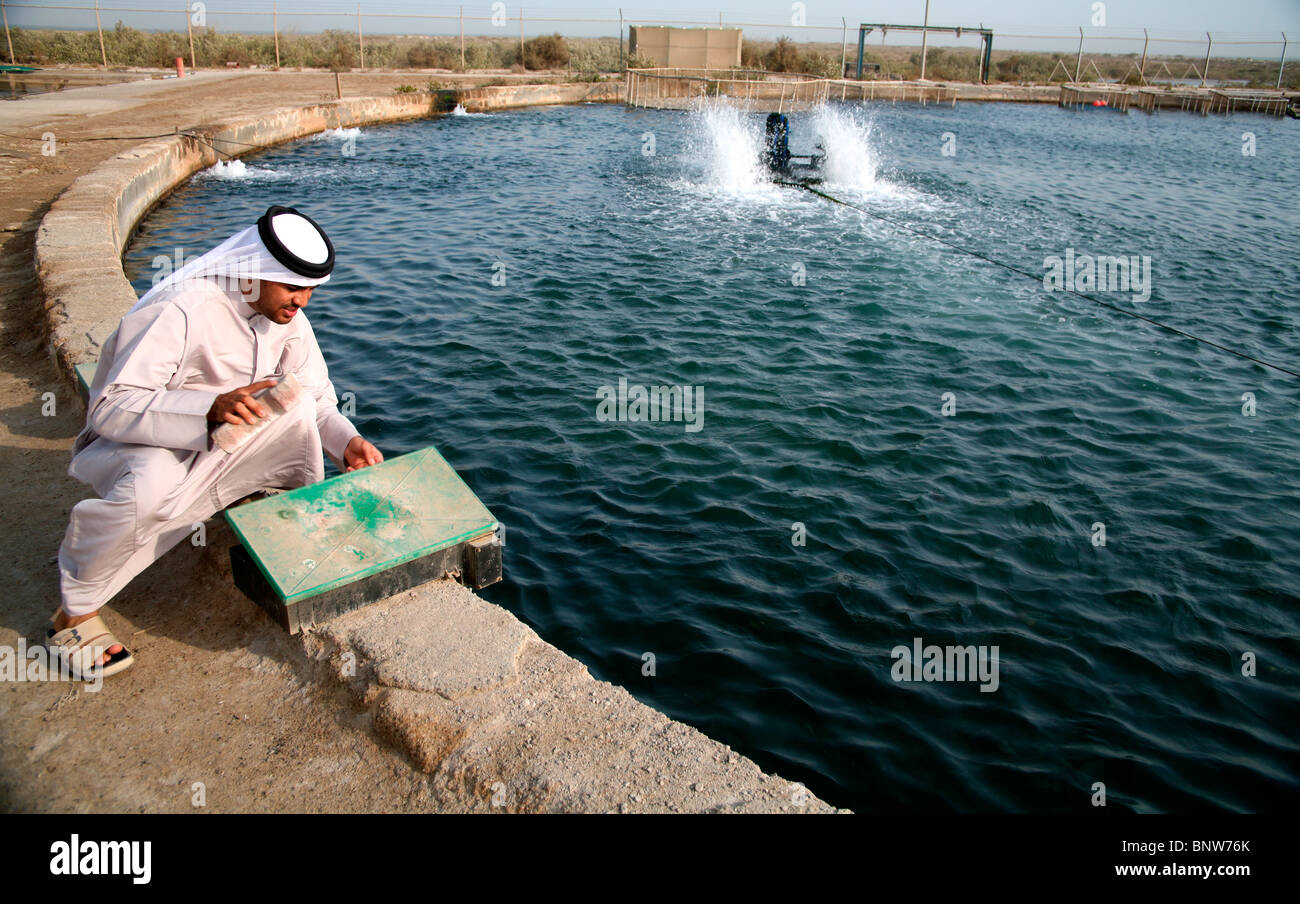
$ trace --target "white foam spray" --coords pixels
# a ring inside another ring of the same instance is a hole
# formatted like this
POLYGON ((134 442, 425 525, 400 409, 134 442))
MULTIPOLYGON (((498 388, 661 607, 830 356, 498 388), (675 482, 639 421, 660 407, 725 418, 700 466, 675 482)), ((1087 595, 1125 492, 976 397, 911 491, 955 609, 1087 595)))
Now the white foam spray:
POLYGON ((760 159, 762 148, 762 128, 753 117, 730 105, 712 104, 690 114, 692 127, 687 138, 687 158, 701 169, 702 182, 707 187, 733 194, 767 194, 773 187, 760 159))
POLYGON ((338 128, 325 130, 313 136, 313 140, 355 141, 363 136, 360 127, 353 127, 351 128, 338 128))
POLYGON ((878 179, 879 161, 874 147, 871 118, 860 108, 825 105, 816 109, 805 121, 817 136, 825 150, 824 179, 827 185, 869 193, 889 187, 878 179))
POLYGON ((202 176, 225 181, 249 181, 263 179, 273 179, 278 176, 277 172, 266 168, 250 167, 243 161, 239 159, 232 159, 228 161, 219 161, 211 167, 203 171, 202 176))

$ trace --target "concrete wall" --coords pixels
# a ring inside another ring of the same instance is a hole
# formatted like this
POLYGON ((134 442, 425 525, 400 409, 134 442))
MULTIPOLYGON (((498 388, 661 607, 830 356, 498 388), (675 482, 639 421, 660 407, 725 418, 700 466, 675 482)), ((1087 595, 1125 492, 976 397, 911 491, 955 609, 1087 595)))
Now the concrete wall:
POLYGON ((573 104, 589 102, 621 103, 624 96, 624 83, 621 79, 616 81, 576 84, 550 85, 511 85, 463 89, 445 94, 454 95, 453 100, 460 103, 470 112, 482 112, 512 108, 558 104, 573 104))
POLYGON ((685 68, 728 68, 740 65, 742 34, 741 29, 705 28, 678 28, 658 26, 629 26, 629 54, 654 60, 657 66, 685 68))

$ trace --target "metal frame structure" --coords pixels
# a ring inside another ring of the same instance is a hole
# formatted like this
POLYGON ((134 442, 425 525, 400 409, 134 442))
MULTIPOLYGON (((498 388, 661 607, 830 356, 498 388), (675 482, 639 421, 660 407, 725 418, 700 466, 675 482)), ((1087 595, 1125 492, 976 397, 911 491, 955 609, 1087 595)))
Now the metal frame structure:
POLYGON ((981 35, 982 49, 980 68, 980 83, 987 84, 991 70, 991 56, 993 33, 991 29, 980 27, 949 27, 922 25, 905 25, 874 23, 864 23, 859 26, 857 69, 857 79, 862 80, 865 43, 867 35, 878 28, 884 35, 890 30, 920 32, 924 36, 931 32, 953 33, 959 38, 968 33, 981 35))

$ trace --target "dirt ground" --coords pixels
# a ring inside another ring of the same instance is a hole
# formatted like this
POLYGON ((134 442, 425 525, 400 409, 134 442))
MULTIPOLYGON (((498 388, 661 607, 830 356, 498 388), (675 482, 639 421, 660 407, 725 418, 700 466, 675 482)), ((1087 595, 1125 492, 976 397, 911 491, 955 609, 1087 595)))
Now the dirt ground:
MULTIPOLYGON (((137 662, 94 693, 68 682, 0 682, 0 812, 426 811, 446 808, 429 793, 427 778, 375 735, 368 715, 340 688, 321 677, 296 640, 287 636, 233 587, 226 552, 235 538, 219 516, 209 522, 206 549, 183 543, 133 581, 102 613, 110 627, 134 652, 137 662)), ((46 350, 42 310, 33 264, 33 235, 49 205, 76 177, 135 142, 113 137, 154 135, 241 115, 335 97, 330 73, 204 73, 194 79, 129 83, 0 102, 0 471, 7 475, 0 521, 5 553, 0 559, 0 645, 38 644, 58 603, 57 553, 72 505, 92 492, 66 475, 71 442, 84 420, 84 407, 58 376, 46 350), (42 134, 55 134, 57 154, 42 156, 42 134)), ((345 95, 386 94, 413 76, 406 74, 344 74, 345 95)))

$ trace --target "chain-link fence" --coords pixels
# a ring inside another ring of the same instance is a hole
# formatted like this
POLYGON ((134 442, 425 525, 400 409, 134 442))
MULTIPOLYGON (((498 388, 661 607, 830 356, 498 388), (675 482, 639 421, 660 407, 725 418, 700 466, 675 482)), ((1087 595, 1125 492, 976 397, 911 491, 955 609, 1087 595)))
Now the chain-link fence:
MULTIPOLYGON (((628 27, 635 25, 743 28, 742 67, 840 77, 856 62, 859 24, 851 19, 808 16, 805 3, 792 3, 790 18, 739 22, 722 14, 609 8, 603 12, 560 16, 492 0, 464 6, 422 7, 419 13, 390 4, 323 0, 313 3, 181 0, 171 7, 149 0, 138 6, 115 0, 100 4, 2 1, 9 63, 95 65, 106 67, 170 67, 178 56, 194 67, 244 66, 330 69, 567 70, 576 76, 652 67, 657 61, 628 57, 628 27)), ((1111 28, 1097 24, 1033 30, 993 28, 994 51, 989 80, 1008 82, 1126 81, 1131 84, 1181 82, 1279 87, 1300 79, 1300 70, 1285 63, 1290 41, 1286 33, 1264 34, 1111 28)), ((979 81, 982 73, 976 29, 950 29, 956 36, 929 35, 924 73, 934 80, 979 81)), ((863 47, 868 77, 909 80, 923 71, 919 35, 875 29, 863 47)))

